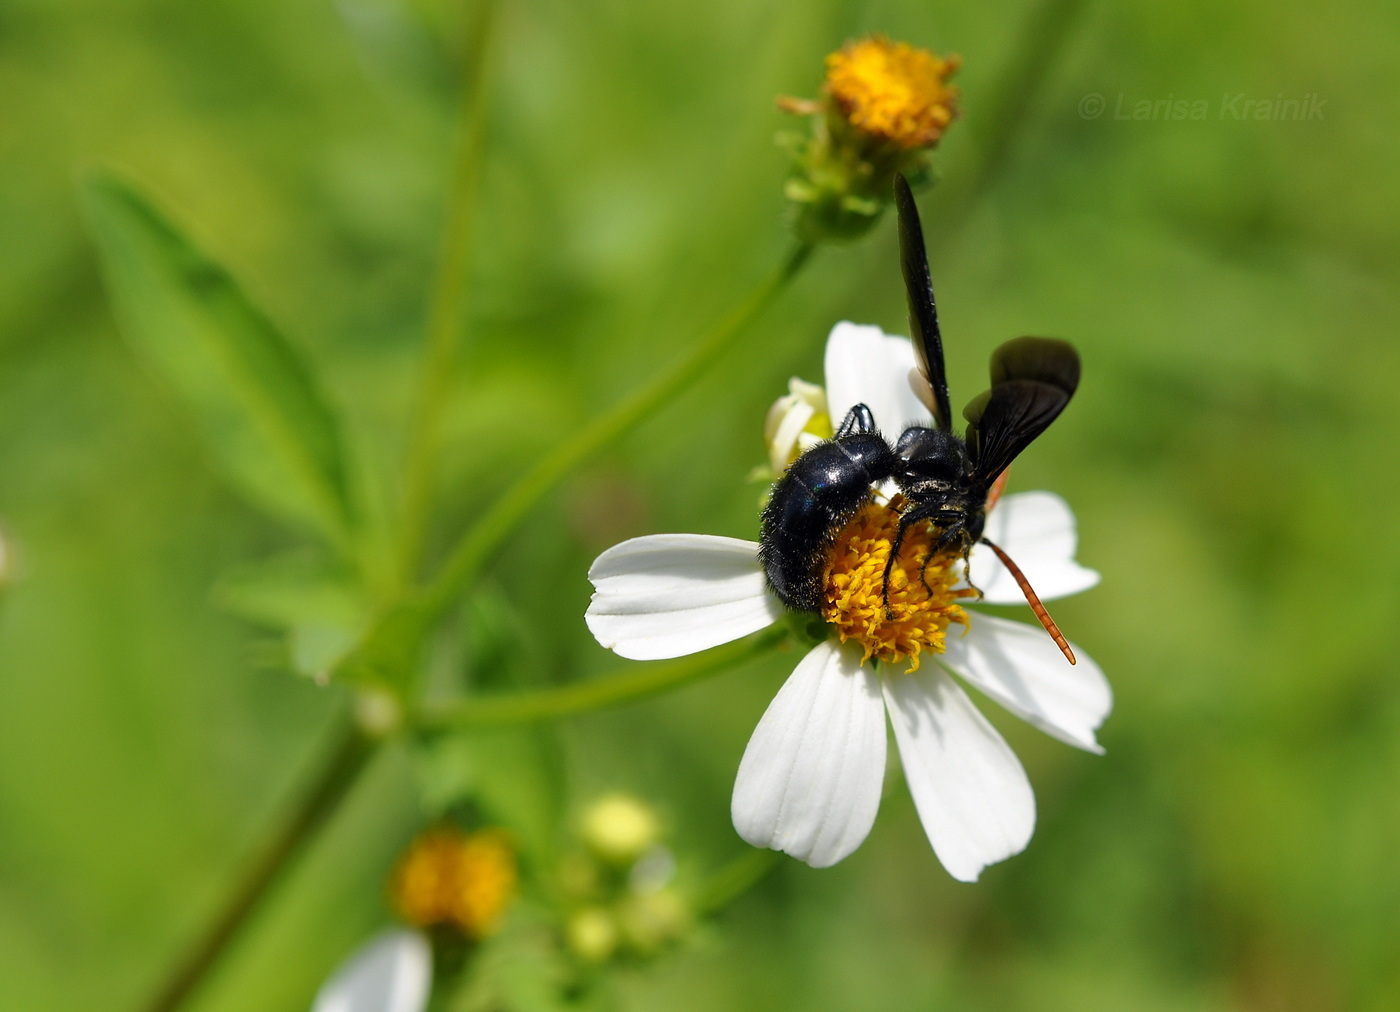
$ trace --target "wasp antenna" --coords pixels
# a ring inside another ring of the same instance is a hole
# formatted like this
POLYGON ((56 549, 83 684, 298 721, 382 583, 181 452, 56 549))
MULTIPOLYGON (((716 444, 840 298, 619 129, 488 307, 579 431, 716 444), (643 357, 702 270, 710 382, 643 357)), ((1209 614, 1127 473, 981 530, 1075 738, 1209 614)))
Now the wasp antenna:
POLYGON ((1072 649, 1021 570, 1002 548, 984 537, 981 542, 991 548, 1016 581, 1037 618, 1058 646, 1071 665, 1075 665, 1077 661, 1072 649))

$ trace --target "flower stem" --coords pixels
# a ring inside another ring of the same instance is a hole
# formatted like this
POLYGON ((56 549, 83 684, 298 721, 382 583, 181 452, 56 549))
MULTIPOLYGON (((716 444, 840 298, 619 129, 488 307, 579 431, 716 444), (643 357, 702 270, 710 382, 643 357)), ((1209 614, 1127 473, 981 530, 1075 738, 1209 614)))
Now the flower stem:
POLYGON ((497 548, 545 493, 580 465, 623 436, 681 391, 731 346, 754 319, 773 302, 806 262, 814 247, 805 243, 796 245, 781 265, 741 304, 695 344, 690 354, 652 382, 588 425, 537 464, 503 494, 460 539, 436 579, 425 590, 424 605, 433 616, 440 616, 476 577, 497 548))
POLYGON ((168 977, 153 1001, 146 1006, 150 1012, 172 1012, 180 1007, 202 983, 269 892, 342 801, 375 751, 375 743, 351 722, 340 734, 322 769, 308 791, 232 893, 225 906, 200 939, 168 977))
POLYGON ((974 129, 979 155, 971 171, 950 179, 934 189, 934 199, 941 210, 938 226, 945 240, 965 223, 979 199, 996 181, 1007 165, 1017 129, 1021 126, 1034 101, 1042 92, 1045 80, 1081 22, 1085 0, 1042 0, 1031 12, 1021 31, 1019 45, 1008 66, 993 86, 987 104, 987 112, 968 128, 974 129))
POLYGON ((755 848, 732 860, 707 880, 695 899, 696 912, 703 915, 717 913, 727 907, 757 884, 777 865, 779 856, 777 852, 767 849, 755 848))
POLYGON ((769 651, 785 639, 786 629, 775 626, 755 636, 688 657, 641 667, 629 667, 620 673, 556 688, 467 700, 421 713, 416 725, 425 729, 465 728, 542 721, 577 715, 631 702, 674 689, 724 671, 769 651))
POLYGON ((420 561, 442 441, 443 419, 460 350, 469 280, 468 261, 472 250, 478 196, 484 160, 492 79, 493 42, 498 0, 480 0, 468 24, 458 110, 456 149, 447 214, 431 296, 427 327, 427 347, 409 441, 405 475, 400 552, 401 579, 411 583, 420 561))

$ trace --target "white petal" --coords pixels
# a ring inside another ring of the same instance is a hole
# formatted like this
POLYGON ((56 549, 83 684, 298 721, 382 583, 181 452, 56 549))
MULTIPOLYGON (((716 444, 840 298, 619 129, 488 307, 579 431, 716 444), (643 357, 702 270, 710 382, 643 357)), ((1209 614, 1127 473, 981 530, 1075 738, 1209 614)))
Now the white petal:
POLYGON ((817 868, 831 866, 853 852, 868 835, 878 810, 886 758, 886 728, 879 680, 870 666, 860 666, 861 651, 829 641, 814 647, 800 662, 763 715, 742 757, 730 807, 736 830, 749 844, 781 850, 817 868))
POLYGON ((427 942, 418 932, 399 929, 382 933, 355 952, 323 986, 316 996, 311 1012, 420 1012, 426 1007, 431 985, 431 953, 427 942))
POLYGON ((921 671, 885 678, 884 692, 906 776, 918 813, 935 853, 951 875, 961 881, 974 882, 984 867, 1022 851, 1030 839, 1035 823, 1034 797, 1023 767, 1002 737, 983 717, 960 687, 936 665, 927 665, 921 671))
POLYGON ((602 645, 629 659, 646 660, 682 656, 735 640, 774 623, 785 610, 767 588, 756 543, 731 538, 688 534, 665 534, 632 539, 606 550, 594 561, 588 576, 596 589, 585 617, 589 628, 602 645))
POLYGON ((949 635, 942 663, 1013 713, 1060 740, 1090 752, 1103 753, 1093 734, 1112 710, 1112 691, 1100 668, 1078 646, 1073 647, 1078 663, 1071 666, 1042 627, 977 613, 965 636, 949 635))
MULTIPOLYGON (((1064 499, 1054 493, 1037 491, 1005 495, 987 516, 985 536, 1001 547, 1022 570, 1040 598, 1050 600, 1078 593, 1097 585, 1101 577, 1096 571, 1080 566, 1074 559, 1077 543, 1075 519, 1064 499)), ((974 585, 984 592, 984 601, 995 604, 1024 604, 1024 596, 1009 572, 987 546, 979 544, 971 552, 971 569, 974 585)))
POLYGON ((915 354, 909 339, 884 334, 879 327, 842 322, 834 326, 827 343, 825 357, 825 378, 830 417, 834 428, 839 428, 848 411, 857 403, 865 403, 871 410, 881 433, 892 442, 911 424, 930 424, 930 416, 909 385, 909 371, 916 366, 915 354))
POLYGON ((795 400, 779 418, 772 438, 769 443, 770 465, 775 474, 781 474, 794 456, 800 434, 816 412, 813 406, 805 401, 795 400))

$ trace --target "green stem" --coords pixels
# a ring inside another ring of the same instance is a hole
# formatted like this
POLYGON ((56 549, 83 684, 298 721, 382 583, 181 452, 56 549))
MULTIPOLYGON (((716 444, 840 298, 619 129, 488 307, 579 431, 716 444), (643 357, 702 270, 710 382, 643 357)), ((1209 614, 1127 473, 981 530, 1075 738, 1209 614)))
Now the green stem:
POLYGON ((377 684, 403 694, 410 681, 424 640, 524 516, 553 487, 570 472, 628 432, 669 401, 735 343, 746 327, 776 299, 809 258, 814 247, 801 242, 763 283, 694 345, 690 353, 661 376, 599 417, 536 464, 498 498, 456 544, 439 574, 427 587, 406 590, 386 606, 358 645, 337 663, 334 676, 348 681, 377 684))
POLYGON ((701 915, 718 913, 746 893, 776 867, 779 859, 778 853, 772 850, 755 848, 735 858, 707 880, 695 899, 695 911, 701 915))
POLYGON ((480 727, 548 720, 571 716, 632 702, 674 689, 724 671, 773 649, 786 637, 786 631, 780 624, 752 637, 682 659, 626 669, 621 673, 551 689, 467 700, 422 713, 416 723, 426 729, 480 727))
POLYGON ((497 0, 481 0, 469 22, 457 126, 456 154, 451 178, 449 204, 432 291, 427 327, 427 347, 409 442, 405 476, 400 554, 403 583, 411 583, 420 561, 443 436, 443 422, 461 342, 469 280, 468 261, 472 250, 478 196, 484 161, 492 79, 493 41, 497 10, 497 0))
POLYGON ((552 487, 583 463, 620 438, 678 394, 735 343, 746 327, 773 302, 806 262, 814 247, 799 243, 778 268, 750 296, 695 344, 690 354, 652 382, 597 419, 542 460, 496 500, 475 525, 458 542, 438 576, 425 591, 424 604, 433 618, 442 615, 466 586, 474 580, 490 557, 530 510, 552 487))
POLYGON ((1021 32, 1019 46, 1007 69, 989 92, 985 114, 970 118, 969 128, 974 128, 979 157, 971 171, 934 188, 933 198, 941 209, 938 226, 944 241, 964 224, 978 200, 994 183, 1007 166, 1015 133, 1024 121, 1036 96, 1042 93, 1045 81, 1080 22, 1085 5, 1084 0, 1043 0, 1032 12, 1021 32))
POLYGON ((145 1007, 151 1012, 172 1012, 184 1004, 200 986, 274 886, 343 800, 374 752, 374 743, 352 723, 340 733, 340 738, 306 795, 244 876, 217 917, 165 981, 155 998, 145 1007))

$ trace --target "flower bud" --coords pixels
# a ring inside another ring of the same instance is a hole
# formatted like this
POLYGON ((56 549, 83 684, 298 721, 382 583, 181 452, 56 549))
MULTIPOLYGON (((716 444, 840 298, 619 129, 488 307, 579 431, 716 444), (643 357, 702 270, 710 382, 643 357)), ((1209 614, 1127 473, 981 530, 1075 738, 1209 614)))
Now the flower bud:
POLYGON ((925 152, 936 145, 957 115, 958 90, 947 82, 961 64, 958 57, 939 58, 934 53, 877 35, 853 42, 827 57, 823 99, 816 102, 782 98, 778 104, 783 111, 814 116, 811 137, 788 136, 783 140, 792 150, 795 165, 784 191, 794 207, 796 229, 806 242, 850 240, 871 229, 890 200, 894 176, 900 172, 917 180, 929 169, 925 152))
POLYGON ((673 889, 664 889, 653 892, 631 894, 619 905, 618 916, 622 932, 628 948, 641 956, 652 956, 684 936, 691 923, 691 911, 679 894, 673 889))
POLYGON ((449 928, 469 939, 478 940, 493 933, 516 893, 517 872, 514 852, 502 830, 489 829, 467 834, 452 826, 439 826, 416 837, 402 857, 391 879, 390 901, 405 922, 419 928, 449 928))
POLYGON ((764 422, 764 436, 773 480, 781 476, 786 469, 801 453, 833 435, 824 387, 794 377, 789 380, 789 393, 777 399, 769 410, 764 422))
POLYGON ((582 841, 599 858, 615 865, 624 865, 636 860, 656 842, 660 834, 659 820, 651 808, 635 797, 615 792, 598 799, 583 814, 580 828, 582 841))
POLYGON ((568 921, 565 932, 566 942, 572 952, 586 962, 599 963, 606 961, 615 953, 619 940, 619 933, 615 919, 606 909, 594 906, 577 911, 568 921))

